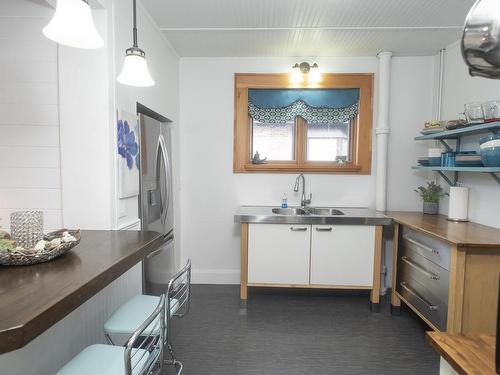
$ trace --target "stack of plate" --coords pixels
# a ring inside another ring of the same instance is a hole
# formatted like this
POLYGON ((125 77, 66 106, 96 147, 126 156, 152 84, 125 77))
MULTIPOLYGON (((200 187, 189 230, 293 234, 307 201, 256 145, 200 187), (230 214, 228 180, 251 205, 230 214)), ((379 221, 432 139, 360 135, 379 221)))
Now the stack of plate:
POLYGON ((417 160, 418 164, 422 166, 430 166, 429 157, 419 157, 417 160))
POLYGON ((462 153, 458 153, 455 158, 455 164, 456 166, 465 167, 481 167, 482 165, 481 156, 474 152, 474 153, 469 152, 466 152, 462 153))

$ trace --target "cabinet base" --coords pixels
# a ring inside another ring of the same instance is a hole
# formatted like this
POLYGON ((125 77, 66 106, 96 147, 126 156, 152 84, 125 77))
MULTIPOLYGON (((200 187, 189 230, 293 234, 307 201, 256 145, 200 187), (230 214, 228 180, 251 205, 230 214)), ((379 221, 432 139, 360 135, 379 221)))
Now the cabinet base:
POLYGON ((395 306, 391 304, 391 315, 393 315, 397 316, 401 315, 401 306, 395 306))

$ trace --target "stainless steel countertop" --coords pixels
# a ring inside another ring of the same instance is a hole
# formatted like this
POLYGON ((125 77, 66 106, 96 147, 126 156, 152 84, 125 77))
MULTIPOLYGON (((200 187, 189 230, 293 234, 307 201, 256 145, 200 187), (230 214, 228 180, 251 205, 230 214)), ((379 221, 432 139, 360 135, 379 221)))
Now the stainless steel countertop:
MULTIPOLYGON (((391 225, 392 219, 377 211, 366 208, 338 207, 327 207, 338 209, 342 211, 344 215, 327 216, 319 215, 282 215, 272 213, 273 206, 240 206, 234 216, 235 223, 250 223, 273 224, 312 224, 327 225, 332 224, 355 225, 391 225)), ((318 206, 320 208, 328 206, 318 206)))

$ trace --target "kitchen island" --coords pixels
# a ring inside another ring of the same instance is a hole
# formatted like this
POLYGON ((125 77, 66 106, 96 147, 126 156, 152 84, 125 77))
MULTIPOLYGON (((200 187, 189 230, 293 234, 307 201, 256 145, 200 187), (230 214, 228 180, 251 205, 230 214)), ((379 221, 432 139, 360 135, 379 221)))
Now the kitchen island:
MULTIPOLYGON (((66 340, 70 343, 79 342, 72 351, 81 350, 82 341, 91 341, 91 331, 101 332, 100 322, 94 324, 91 320, 98 316, 102 320, 132 294, 141 292, 142 279, 140 263, 142 259, 162 245, 163 241, 161 235, 155 232, 121 231, 82 231, 82 238, 80 244, 68 253, 52 261, 30 266, 0 267, 0 353, 7 353, 0 356, 0 368, 11 368, 9 374, 21 373, 22 364, 17 362, 21 359, 29 362, 31 353, 38 350, 47 351, 32 354, 45 355, 44 363, 51 357, 50 353, 64 353, 66 340), (65 332, 57 332, 60 324, 65 322, 66 326, 65 332), (79 321, 83 328, 71 325, 71 319, 79 321), (58 335, 64 336, 60 341, 53 338, 58 335), (78 312, 85 303, 85 310, 78 312), (84 338, 78 335, 82 329, 84 338), (57 348, 48 347, 49 343, 57 348)), ((33 357, 33 365, 38 365, 39 358, 33 357)), ((54 362, 64 361, 55 354, 54 362)), ((46 373, 41 369, 32 373, 42 374, 46 373)), ((27 370, 22 370, 25 375, 27 370)))

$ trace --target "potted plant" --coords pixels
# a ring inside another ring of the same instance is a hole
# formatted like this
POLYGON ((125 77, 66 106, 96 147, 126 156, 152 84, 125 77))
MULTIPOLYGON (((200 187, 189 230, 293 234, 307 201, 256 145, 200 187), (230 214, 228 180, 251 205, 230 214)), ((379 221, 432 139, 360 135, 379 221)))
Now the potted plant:
POLYGON ((414 190, 420 195, 423 200, 423 214, 431 214, 436 215, 439 211, 439 201, 441 197, 442 197, 448 194, 444 192, 442 187, 434 182, 427 182, 427 187, 421 186, 414 190))

